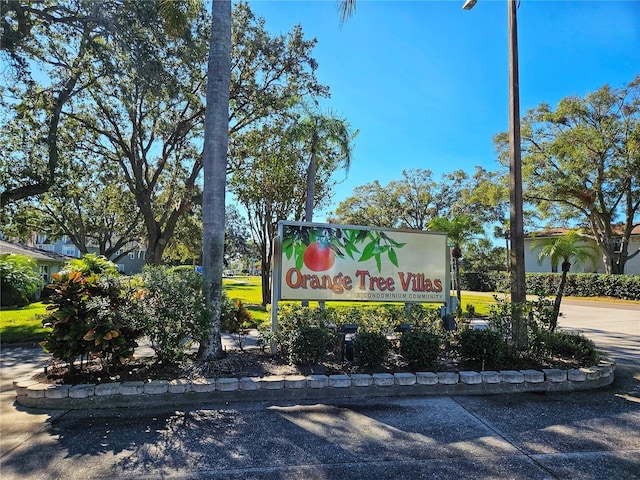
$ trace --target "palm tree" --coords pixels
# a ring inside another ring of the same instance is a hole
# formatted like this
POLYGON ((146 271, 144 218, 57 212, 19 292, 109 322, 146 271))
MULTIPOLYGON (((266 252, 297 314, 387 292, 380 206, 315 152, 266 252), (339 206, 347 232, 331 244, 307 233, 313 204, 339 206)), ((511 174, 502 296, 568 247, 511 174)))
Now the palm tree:
POLYGON ((220 358, 224 355, 221 342, 220 325, 225 228, 225 206, 226 174, 228 147, 228 128, 231 66, 231 35, 232 13, 231 0, 212 0, 212 22, 207 79, 203 163, 204 179, 203 202, 203 290, 206 305, 211 308, 213 321, 211 329, 206 338, 201 341, 197 357, 204 360, 220 358))
MULTIPOLYGON (((220 322, 222 299, 222 281, 225 235, 225 201, 229 127, 228 126, 231 70, 231 51, 232 9, 230 0, 212 0, 212 25, 210 35, 206 98, 203 161, 204 183, 202 203, 203 229, 203 293, 205 304, 209 307, 212 317, 211 329, 205 338, 201 339, 198 354, 200 360, 220 359, 224 354, 221 341, 220 322)), ((188 0, 184 2, 176 0, 159 0, 159 8, 169 34, 176 36, 183 35, 190 19, 195 15, 202 4, 202 0, 188 0)))
POLYGON ((553 238, 543 238, 535 240, 532 244, 531 249, 533 250, 540 249, 538 253, 538 262, 540 265, 545 258, 550 259, 553 270, 557 270, 558 264, 562 261, 561 267, 562 271, 561 281, 559 285, 554 303, 550 327, 551 332, 555 331, 560 310, 561 301, 566 283, 567 276, 573 261, 577 266, 588 260, 594 265, 597 261, 597 250, 592 246, 585 243, 585 237, 581 236, 577 231, 573 230, 564 235, 553 238))
POLYGON ((345 23, 344 22, 355 13, 356 5, 356 0, 338 0, 337 4, 340 15, 341 22, 345 23))
POLYGON ((311 222, 313 215, 316 173, 319 159, 329 150, 336 149, 339 157, 344 163, 344 168, 349 169, 352 149, 351 142, 358 132, 351 132, 349 124, 345 119, 339 117, 330 111, 325 114, 310 111, 306 106, 302 106, 306 114, 300 122, 296 123, 290 132, 294 139, 303 143, 305 148, 309 153, 309 161, 307 171, 307 179, 305 213, 305 222, 311 222))
POLYGON ((440 217, 433 218, 428 226, 429 230, 443 232, 447 233, 448 239, 452 246, 451 254, 456 282, 457 295, 459 302, 459 309, 461 309, 461 295, 459 265, 459 261, 462 256, 462 247, 475 235, 481 232, 481 228, 475 223, 470 215, 462 214, 452 218, 440 217))

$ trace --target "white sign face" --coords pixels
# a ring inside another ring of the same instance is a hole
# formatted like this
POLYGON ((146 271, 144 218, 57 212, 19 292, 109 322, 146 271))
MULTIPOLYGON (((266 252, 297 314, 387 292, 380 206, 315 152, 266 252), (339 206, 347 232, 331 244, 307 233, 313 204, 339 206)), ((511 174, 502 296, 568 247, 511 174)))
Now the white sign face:
POLYGON ((447 238, 445 234, 380 229, 368 227, 290 222, 280 222, 279 228, 281 251, 280 266, 281 300, 341 300, 356 301, 445 303, 447 268, 447 238))

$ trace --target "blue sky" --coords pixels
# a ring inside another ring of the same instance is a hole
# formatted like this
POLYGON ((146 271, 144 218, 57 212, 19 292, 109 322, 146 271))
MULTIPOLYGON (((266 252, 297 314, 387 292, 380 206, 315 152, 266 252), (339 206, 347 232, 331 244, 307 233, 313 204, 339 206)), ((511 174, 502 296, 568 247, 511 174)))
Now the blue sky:
MULTIPOLYGON (((286 33, 296 24, 302 25, 306 37, 318 39, 314 57, 319 61, 318 80, 331 88, 331 98, 323 105, 346 117, 354 128, 359 129, 349 173, 339 172, 336 178, 344 181, 336 187, 332 208, 352 194, 354 187, 378 180, 383 184, 401 178, 402 169, 420 168, 432 170, 437 178, 443 173, 461 169, 471 173, 477 164, 494 171, 498 166, 492 142, 493 135, 508 129, 508 68, 507 1, 479 0, 471 12, 462 10, 463 0, 421 1, 357 1, 355 15, 341 26, 335 1, 249 1, 253 12, 265 18, 267 29, 273 33, 286 33)), ((554 107, 561 98, 572 95, 582 96, 606 84, 616 87, 624 86, 640 73, 640 1, 548 1, 522 0, 518 12, 521 113, 545 101, 554 107)), ((324 221, 327 212, 316 212, 314 221, 324 221)))

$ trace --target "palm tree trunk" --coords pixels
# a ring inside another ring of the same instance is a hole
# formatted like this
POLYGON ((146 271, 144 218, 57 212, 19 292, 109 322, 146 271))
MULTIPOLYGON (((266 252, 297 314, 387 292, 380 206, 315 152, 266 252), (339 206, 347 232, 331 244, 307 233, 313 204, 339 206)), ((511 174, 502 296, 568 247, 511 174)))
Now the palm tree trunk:
POLYGON ((226 173, 228 146, 228 126, 231 61, 231 0, 212 0, 212 23, 207 80, 203 168, 204 174, 203 207, 203 290, 205 303, 212 311, 212 326, 206 337, 202 339, 197 357, 204 360, 217 359, 224 355, 221 342, 220 325, 225 224, 225 205, 226 173))
POLYGON ((570 266, 565 268, 565 264, 569 262, 564 262, 562 266, 562 274, 560 283, 558 287, 557 294, 554 302, 552 318, 551 317, 550 329, 551 333, 556 331, 560 309, 561 302, 567 278, 567 273, 569 270, 570 266))
POLYGON ((454 258, 454 263, 456 282, 457 295, 459 303, 459 310, 462 310, 461 297, 460 277, 459 270, 459 260, 458 258, 454 258))

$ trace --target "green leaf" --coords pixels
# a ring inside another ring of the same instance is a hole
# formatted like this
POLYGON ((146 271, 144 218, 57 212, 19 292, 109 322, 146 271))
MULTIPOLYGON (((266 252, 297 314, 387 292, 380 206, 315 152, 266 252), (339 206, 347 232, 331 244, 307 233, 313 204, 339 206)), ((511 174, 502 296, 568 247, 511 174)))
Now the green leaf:
POLYGON ((282 248, 283 254, 284 252, 287 257, 287 259, 290 259, 293 253, 293 238, 291 237, 285 237, 285 238, 282 243, 282 248))
POLYGON ((391 263, 397 267, 398 267, 398 260, 397 255, 394 249, 392 248, 391 247, 388 251, 388 256, 391 263))
POLYGON ((359 242, 364 240, 369 232, 366 230, 359 230, 356 232, 358 232, 355 240, 359 242))
POLYGON ((296 268, 299 270, 303 267, 304 261, 303 257, 305 248, 303 245, 297 245, 295 249, 296 251, 296 268))
POLYGON ((375 250, 376 246, 375 242, 370 242, 370 243, 366 245, 360 258, 360 259, 357 261, 362 262, 369 260, 375 254, 375 250))

